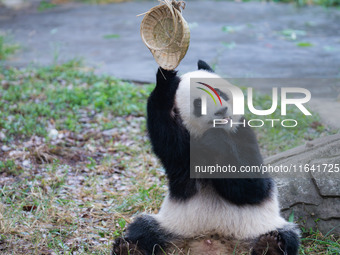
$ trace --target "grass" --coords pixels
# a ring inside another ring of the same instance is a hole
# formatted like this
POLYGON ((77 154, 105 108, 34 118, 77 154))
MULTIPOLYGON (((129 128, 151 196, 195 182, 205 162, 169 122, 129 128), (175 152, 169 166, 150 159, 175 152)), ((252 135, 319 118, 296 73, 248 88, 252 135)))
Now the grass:
MULTIPOLYGON (((303 6, 318 5, 326 7, 338 7, 340 4, 340 0, 271 0, 267 1, 261 0, 242 0, 242 2, 253 2, 251 1, 258 2, 266 2, 285 3, 293 3, 297 6, 301 7, 303 6)), ((224 0, 214 0, 217 1, 226 1, 224 0)), ((228 1, 235 1, 233 0, 225 0, 228 1)))
MULTIPOLYGON (((146 100, 154 85, 136 86, 109 76, 98 76, 85 70, 79 61, 74 60, 64 64, 47 67, 21 69, 1 67, 0 72, 0 149, 5 145, 7 150, 0 152, 0 250, 2 254, 109 254, 111 244, 114 238, 121 235, 132 216, 145 212, 157 213, 167 189, 163 169, 151 151, 151 147, 146 134, 145 113, 146 100)), ((259 132, 261 147, 268 155, 290 148, 327 133, 327 128, 317 123, 319 119, 315 115, 310 119, 305 119, 296 112, 288 112, 301 122, 301 127, 295 130, 273 129, 264 129, 259 132)), ((330 234, 323 236, 318 232, 305 230, 301 254, 332 254, 339 249, 339 239, 330 234)), ((264 109, 270 103, 266 95, 257 95, 255 105, 260 104, 264 109)))
POLYGON ((54 8, 61 4, 64 4, 70 2, 81 2, 91 4, 102 4, 117 3, 129 1, 130 0, 42 0, 44 1, 40 1, 37 8, 38 11, 46 11, 54 8))
POLYGON ((132 0, 73 0, 75 1, 87 3, 96 4, 103 4, 114 3, 127 2, 132 0))
POLYGON ((119 39, 120 37, 120 35, 116 34, 106 34, 108 35, 104 35, 103 38, 106 39, 119 39))
POLYGON ((319 5, 327 7, 338 6, 340 5, 340 0, 274 0, 274 2, 279 2, 288 3, 292 2, 299 6, 314 5, 319 5))
POLYGON ((8 59, 8 57, 15 53, 20 47, 16 44, 13 44, 8 38, 3 35, 0 35, 0 61, 8 59))
POLYGON ((11 175, 18 175, 22 173, 22 167, 16 165, 14 161, 15 160, 3 160, 5 161, 0 161, 0 174, 3 173, 7 173, 11 175))
MULTIPOLYGON (((339 6, 340 4, 340 0, 271 0, 272 2, 283 3, 293 3, 297 5, 298 6, 317 5, 323 6, 326 7, 330 7, 339 6)), ((241 0, 244 2, 249 2, 252 0, 241 0)), ((259 1, 263 2, 261 0, 257 0, 255 1, 259 1)))
POLYGON ((318 231, 312 230, 313 229, 305 230, 307 229, 302 229, 302 233, 304 237, 301 239, 301 243, 300 254, 306 255, 313 254, 339 254, 340 252, 340 238, 330 233, 328 233, 324 235, 318 231))
MULTIPOLYGON (((138 87, 111 77, 101 77, 95 76, 91 73, 79 72, 80 66, 78 61, 71 61, 66 64, 59 66, 41 68, 36 70, 3 69, 2 73, 2 88, 0 88, 2 99, 0 103, 0 129, 7 129, 7 136, 9 140, 21 137, 29 137, 33 135, 44 136, 48 135, 46 127, 52 122, 56 129, 82 132, 82 127, 79 123, 81 109, 95 113, 101 112, 103 117, 113 114, 116 116, 129 115, 140 116, 144 115, 145 99, 151 90, 151 86, 142 86, 138 87)), ((106 120, 99 123, 105 128, 109 128, 115 126, 114 120, 106 120)))
POLYGON ((46 1, 43 1, 39 2, 38 8, 37 6, 38 11, 45 11, 53 8, 57 6, 57 5, 52 2, 46 1))
POLYGON ((11 149, 0 155, 0 250, 6 254, 41 254, 62 253, 71 254, 76 251, 80 254, 109 254, 109 246, 114 237, 119 236, 132 215, 146 211, 155 211, 159 208, 165 192, 165 178, 157 160, 153 156, 145 133, 145 100, 152 89, 152 85, 138 86, 107 76, 98 76, 81 71, 82 67, 78 61, 72 61, 63 65, 33 69, 1 68, 0 103, 0 148, 4 145, 11 149), (59 138, 49 138, 49 129, 59 130, 59 138), (114 130, 113 135, 102 135, 105 130, 114 130))

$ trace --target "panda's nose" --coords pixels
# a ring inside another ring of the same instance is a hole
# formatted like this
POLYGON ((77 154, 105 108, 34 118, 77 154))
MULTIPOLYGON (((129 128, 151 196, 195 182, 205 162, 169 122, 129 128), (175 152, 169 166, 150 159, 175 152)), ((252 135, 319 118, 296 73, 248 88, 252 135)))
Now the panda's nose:
POLYGON ((221 109, 216 112, 215 111, 215 116, 223 116, 224 117, 228 109, 228 107, 225 107, 221 109))

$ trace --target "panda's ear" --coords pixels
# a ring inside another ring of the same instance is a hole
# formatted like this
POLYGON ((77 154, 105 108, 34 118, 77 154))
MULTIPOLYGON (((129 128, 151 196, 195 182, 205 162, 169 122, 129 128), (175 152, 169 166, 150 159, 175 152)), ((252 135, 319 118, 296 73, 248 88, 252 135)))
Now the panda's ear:
POLYGON ((199 60, 198 63, 198 70, 205 70, 210 72, 214 72, 214 70, 204 61, 203 60, 199 60))

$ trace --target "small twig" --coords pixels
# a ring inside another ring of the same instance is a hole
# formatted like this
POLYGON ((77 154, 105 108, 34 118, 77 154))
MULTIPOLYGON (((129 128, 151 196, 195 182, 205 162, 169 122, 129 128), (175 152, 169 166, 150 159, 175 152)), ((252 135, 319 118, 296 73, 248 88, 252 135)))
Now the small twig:
POLYGON ((163 73, 161 68, 159 66, 159 71, 160 71, 164 79, 167 80, 164 74, 163 73))

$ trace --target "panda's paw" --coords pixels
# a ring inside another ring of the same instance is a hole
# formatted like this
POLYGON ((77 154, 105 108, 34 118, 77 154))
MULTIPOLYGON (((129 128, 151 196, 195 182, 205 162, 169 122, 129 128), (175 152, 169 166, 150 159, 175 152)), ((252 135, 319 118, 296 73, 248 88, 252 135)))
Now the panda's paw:
POLYGON ((173 70, 166 70, 161 67, 158 68, 157 76, 157 80, 168 80, 168 79, 173 77, 177 75, 177 71, 173 70))
POLYGON ((125 239, 120 237, 120 238, 115 239, 111 255, 144 255, 144 253, 142 251, 138 249, 137 245, 132 243, 125 239))
POLYGON ((273 231, 268 233, 261 236, 260 237, 253 248, 253 252, 252 255, 282 255, 286 254, 285 251, 285 245, 284 241, 282 237, 278 231, 273 231))

